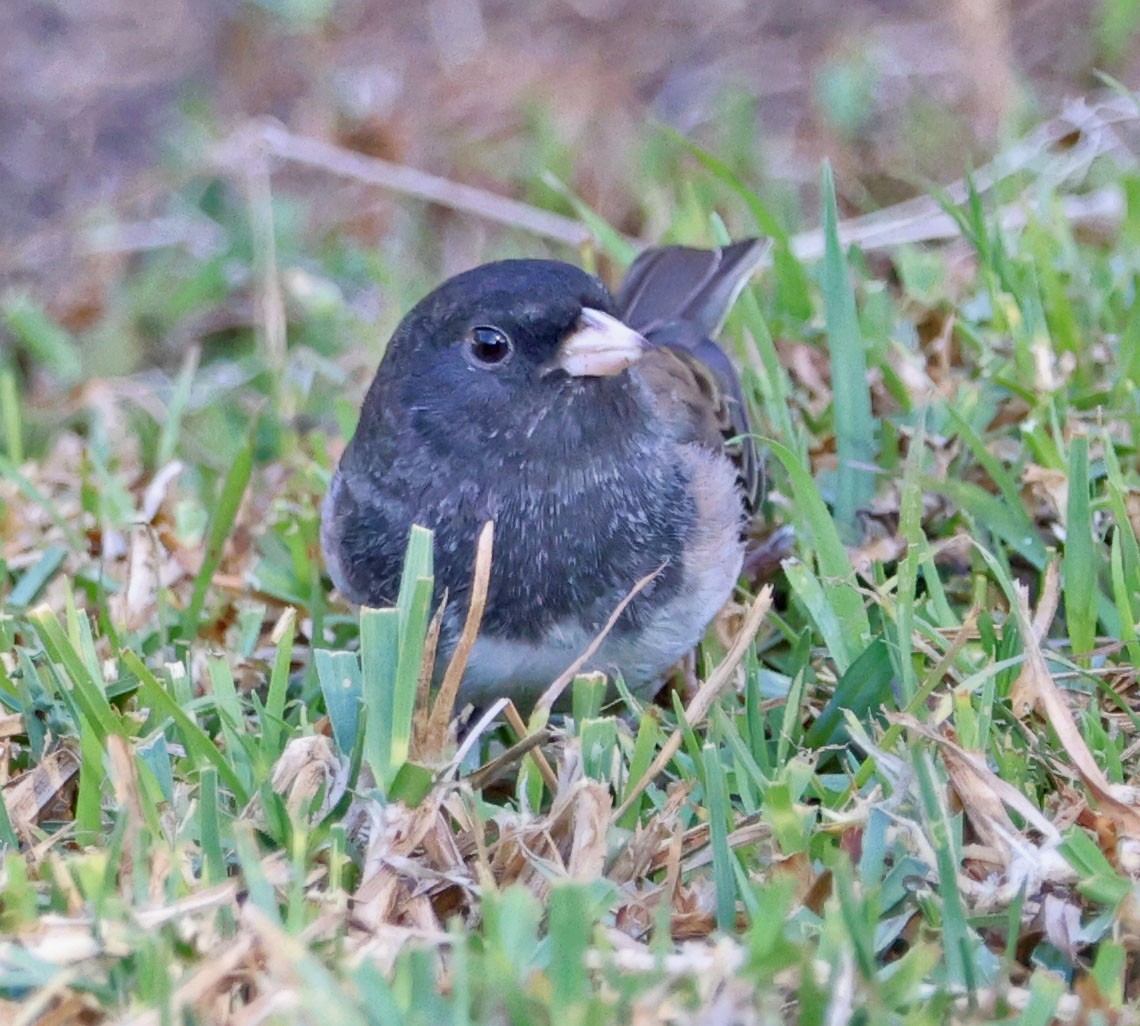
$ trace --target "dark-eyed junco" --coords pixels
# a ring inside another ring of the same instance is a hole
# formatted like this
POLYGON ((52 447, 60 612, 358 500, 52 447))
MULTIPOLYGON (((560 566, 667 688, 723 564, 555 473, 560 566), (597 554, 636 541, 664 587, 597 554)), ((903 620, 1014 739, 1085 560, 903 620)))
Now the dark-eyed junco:
POLYGON ((503 694, 527 706, 589 645, 637 580, 663 569, 624 611, 588 667, 622 675, 633 691, 651 695, 664 672, 695 645, 732 590, 742 564, 744 528, 758 501, 762 478, 737 377, 728 358, 711 339, 765 253, 765 242, 751 240, 710 251, 678 247, 653 248, 637 258, 615 299, 598 279, 569 264, 546 260, 510 260, 482 265, 447 281, 415 306, 396 330, 365 399, 357 430, 342 457, 323 507, 322 542, 329 571, 339 591, 356 603, 379 606, 395 601, 409 528, 418 523, 435 531, 436 594, 450 596, 440 641, 443 658, 452 650, 467 611, 477 534, 486 520, 495 521, 495 545, 487 607, 458 698, 481 706, 503 694))

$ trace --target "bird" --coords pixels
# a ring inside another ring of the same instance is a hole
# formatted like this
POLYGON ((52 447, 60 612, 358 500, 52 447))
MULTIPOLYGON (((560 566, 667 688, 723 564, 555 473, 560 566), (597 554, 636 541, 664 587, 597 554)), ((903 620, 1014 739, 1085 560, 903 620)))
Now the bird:
POLYGON ((450 278, 416 304, 395 329, 362 405, 356 431, 344 450, 322 505, 321 544, 331 582, 351 602, 372 607, 395 604, 409 531, 415 523, 434 531, 435 602, 447 597, 436 657, 444 666, 459 637, 471 593, 476 541, 484 522, 494 521, 494 551, 484 615, 460 685, 458 702, 480 708, 503 696, 526 708, 591 644, 639 580, 654 575, 626 606, 583 670, 619 674, 635 696, 652 698, 669 670, 693 649, 737 585, 745 549, 745 532, 761 501, 764 475, 738 376, 731 360, 714 340, 738 295, 766 257, 768 241, 750 238, 711 250, 671 245, 649 248, 638 256, 614 295, 599 278, 571 264, 549 259, 512 259, 487 263, 450 278))

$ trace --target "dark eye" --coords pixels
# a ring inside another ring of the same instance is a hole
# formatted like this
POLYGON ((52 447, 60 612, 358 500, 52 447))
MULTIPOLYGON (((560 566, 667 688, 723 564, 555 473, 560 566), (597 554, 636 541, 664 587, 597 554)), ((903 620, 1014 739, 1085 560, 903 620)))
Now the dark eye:
POLYGON ((480 326, 473 329, 465 340, 465 353, 470 363, 481 368, 490 368, 501 364, 509 358, 513 351, 513 345, 509 337, 500 329, 490 326, 480 326))

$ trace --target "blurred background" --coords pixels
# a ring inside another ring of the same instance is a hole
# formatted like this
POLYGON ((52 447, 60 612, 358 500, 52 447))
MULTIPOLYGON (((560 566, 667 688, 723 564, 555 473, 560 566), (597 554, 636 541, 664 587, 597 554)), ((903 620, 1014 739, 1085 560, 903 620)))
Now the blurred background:
POLYGON ((22 337, 40 321, 87 339, 89 372, 114 373, 170 362, 188 342, 229 338, 252 318, 241 302, 246 278, 256 274, 257 197, 270 195, 276 259, 292 270, 290 301, 343 300, 365 325, 394 318, 392 302, 488 255, 541 251, 548 243, 454 211, 285 160, 260 164, 272 186, 223 144, 255 119, 270 119, 295 133, 573 216, 583 203, 628 237, 706 242, 707 224, 685 221, 687 208, 720 210, 730 230, 748 230, 734 198, 713 195, 674 132, 694 141, 739 174, 790 231, 818 222, 817 182, 823 157, 834 164, 843 214, 873 210, 953 180, 1078 96, 1106 86, 1105 74, 1129 86, 1140 84, 1140 56, 1132 41, 1140 16, 1138 0, 672 0, 535 0, 437 0, 416 4, 360 0, 8 0, 0 8, 0 139, 0 267, 7 331, 22 337))

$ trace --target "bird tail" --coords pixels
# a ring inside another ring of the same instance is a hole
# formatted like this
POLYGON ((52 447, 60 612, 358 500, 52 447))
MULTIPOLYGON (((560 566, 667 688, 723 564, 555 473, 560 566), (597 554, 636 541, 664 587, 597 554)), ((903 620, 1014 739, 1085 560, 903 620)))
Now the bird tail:
POLYGON ((625 323, 644 335, 669 322, 690 322, 707 338, 715 337, 742 289, 768 255, 771 240, 754 238, 740 241, 721 248, 708 250, 677 246, 668 246, 644 250, 631 267, 616 298, 617 312, 625 323))

